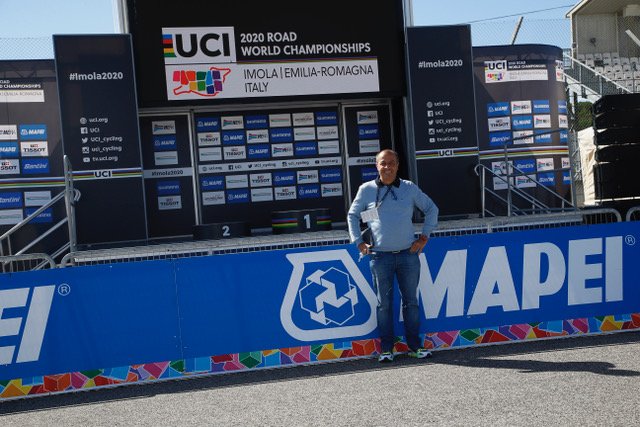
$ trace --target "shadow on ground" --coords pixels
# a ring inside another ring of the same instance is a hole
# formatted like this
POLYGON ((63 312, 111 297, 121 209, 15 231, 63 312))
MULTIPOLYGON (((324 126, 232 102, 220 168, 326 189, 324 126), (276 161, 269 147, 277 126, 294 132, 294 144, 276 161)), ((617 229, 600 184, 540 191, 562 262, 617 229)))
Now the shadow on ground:
POLYGON ((379 370, 404 368, 417 364, 438 364, 490 369, 503 369, 518 370, 523 373, 550 372, 587 372, 604 375, 623 376, 640 376, 638 371, 617 369, 613 363, 602 361, 550 362, 535 360, 511 360, 494 357, 501 357, 582 348, 640 343, 640 331, 630 332, 504 344, 434 352, 434 357, 427 361, 398 356, 392 364, 379 364, 375 358, 371 358, 310 365, 222 374, 216 374, 191 378, 130 385, 77 392, 13 400, 0 402, 0 414, 28 412, 60 407, 92 404, 116 400, 142 398, 162 394, 178 393, 272 382, 278 382, 325 376, 332 376, 379 370))

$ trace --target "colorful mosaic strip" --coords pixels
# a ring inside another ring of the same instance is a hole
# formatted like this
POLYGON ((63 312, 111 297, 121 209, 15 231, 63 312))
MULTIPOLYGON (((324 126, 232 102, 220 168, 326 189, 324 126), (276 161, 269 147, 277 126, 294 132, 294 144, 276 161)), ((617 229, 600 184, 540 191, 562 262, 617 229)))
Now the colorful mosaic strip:
MULTIPOLYGON (((181 378, 197 375, 236 372, 249 370, 290 366, 328 361, 373 356, 380 352, 379 339, 338 342, 308 346, 206 357, 112 368, 0 381, 0 400, 90 389, 100 387, 181 378)), ((432 349, 447 349, 506 342, 516 342, 544 338, 583 335, 640 329, 640 313, 532 323, 445 332, 427 333, 424 338, 424 347, 432 349)), ((406 344, 399 338, 394 349, 398 352, 408 351, 406 344)))

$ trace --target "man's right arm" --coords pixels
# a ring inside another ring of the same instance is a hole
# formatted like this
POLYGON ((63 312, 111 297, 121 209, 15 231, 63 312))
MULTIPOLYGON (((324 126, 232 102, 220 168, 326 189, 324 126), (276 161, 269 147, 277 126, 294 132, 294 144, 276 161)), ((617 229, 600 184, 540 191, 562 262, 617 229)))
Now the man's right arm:
POLYGON ((362 241, 360 229, 360 215, 366 205, 363 200, 363 191, 362 187, 360 187, 351 205, 347 215, 347 221, 350 239, 354 243, 358 246, 362 241))

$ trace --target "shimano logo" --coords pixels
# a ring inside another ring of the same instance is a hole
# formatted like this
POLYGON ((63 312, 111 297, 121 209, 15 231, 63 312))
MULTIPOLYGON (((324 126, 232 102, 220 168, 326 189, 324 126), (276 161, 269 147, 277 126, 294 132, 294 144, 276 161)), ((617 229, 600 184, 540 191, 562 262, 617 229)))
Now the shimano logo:
POLYGON ((8 338, 1 341, 11 345, 0 346, 0 364, 5 365, 15 363, 36 362, 39 358, 53 300, 55 286, 50 285, 31 288, 7 289, 0 290, 0 338, 8 338), (26 307, 26 315, 20 316, 7 317, 4 311, 26 307))

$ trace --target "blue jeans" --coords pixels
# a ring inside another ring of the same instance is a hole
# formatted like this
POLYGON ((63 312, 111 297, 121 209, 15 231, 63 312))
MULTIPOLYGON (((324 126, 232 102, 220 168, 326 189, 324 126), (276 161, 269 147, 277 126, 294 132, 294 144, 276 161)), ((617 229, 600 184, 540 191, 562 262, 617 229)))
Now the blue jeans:
POLYGON ((380 252, 371 254, 370 265, 375 290, 378 298, 377 315, 377 321, 381 342, 381 352, 392 352, 395 338, 393 305, 394 293, 394 277, 397 277, 400 292, 402 299, 402 308, 404 323, 405 335, 408 346, 412 351, 422 347, 419 336, 420 320, 417 292, 420 273, 419 253, 411 254, 408 249, 399 253, 387 252, 380 252))

